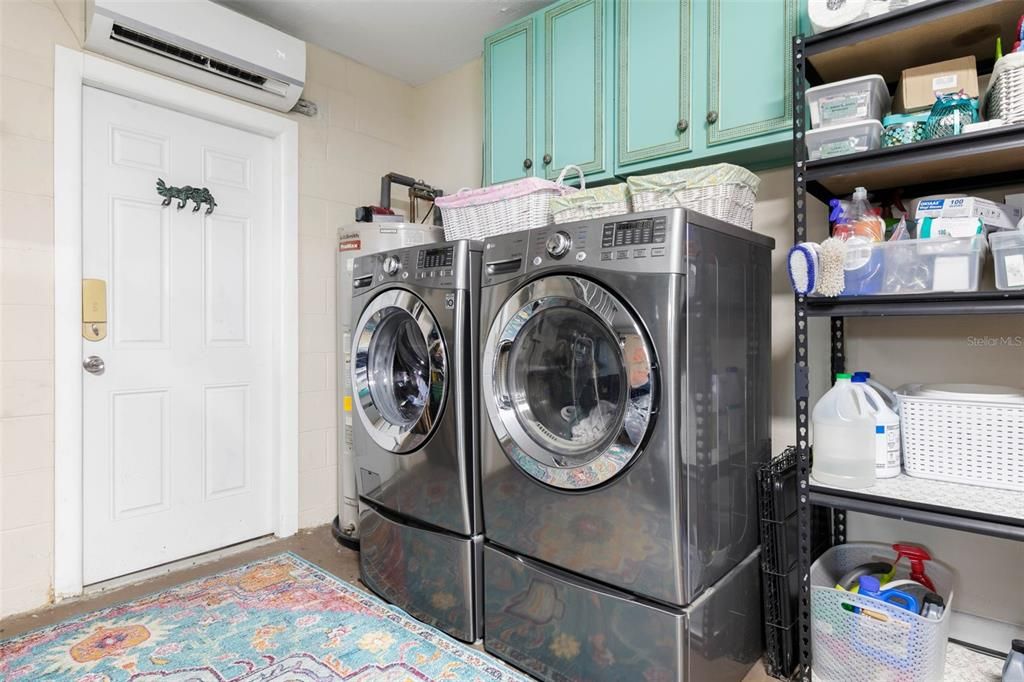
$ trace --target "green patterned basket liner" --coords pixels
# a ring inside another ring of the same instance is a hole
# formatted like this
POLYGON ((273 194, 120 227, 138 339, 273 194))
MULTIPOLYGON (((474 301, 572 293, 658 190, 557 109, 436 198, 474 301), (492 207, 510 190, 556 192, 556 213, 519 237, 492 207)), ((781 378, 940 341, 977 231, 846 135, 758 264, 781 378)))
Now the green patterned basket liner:
POLYGON ((634 194, 640 192, 658 192, 671 193, 681 190, 732 184, 741 184, 747 186, 756 193, 760 180, 758 176, 744 168, 731 164, 723 163, 642 176, 634 176, 627 179, 630 192, 634 194))
POLYGON ((629 212, 629 197, 627 185, 623 183, 618 184, 585 189, 573 194, 553 197, 550 204, 552 213, 557 220, 560 214, 570 213, 577 215, 587 214, 593 217, 597 214, 612 215, 629 212))

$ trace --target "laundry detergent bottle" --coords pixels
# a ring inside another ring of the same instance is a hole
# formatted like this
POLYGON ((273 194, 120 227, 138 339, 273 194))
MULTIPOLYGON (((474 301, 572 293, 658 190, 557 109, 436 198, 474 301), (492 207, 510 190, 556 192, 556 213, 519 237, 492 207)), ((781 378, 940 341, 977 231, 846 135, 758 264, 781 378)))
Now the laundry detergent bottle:
POLYGON ((875 435, 876 419, 868 404, 863 391, 852 383, 850 374, 837 374, 835 384, 817 403, 812 412, 813 448, 812 477, 824 484, 847 488, 862 488, 872 486, 875 481, 876 446, 875 435))
POLYGON ((882 394, 868 383, 868 378, 862 373, 855 373, 852 379, 853 386, 862 392, 867 403, 869 411, 875 418, 875 474, 877 478, 890 478, 898 476, 901 471, 901 442, 900 417, 888 405, 882 394))

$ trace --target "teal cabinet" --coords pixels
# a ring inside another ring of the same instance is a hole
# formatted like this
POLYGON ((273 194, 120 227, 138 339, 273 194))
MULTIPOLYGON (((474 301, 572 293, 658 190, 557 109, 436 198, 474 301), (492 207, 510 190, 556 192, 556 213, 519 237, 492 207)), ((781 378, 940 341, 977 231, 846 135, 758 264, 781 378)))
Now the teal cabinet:
POLYGON ((533 158, 536 144, 535 131, 535 19, 529 17, 485 39, 484 54, 484 108, 485 112, 484 135, 484 184, 493 184, 535 175, 538 165, 533 158))
POLYGON ((616 98, 617 102, 616 139, 616 166, 618 172, 670 158, 683 159, 692 152, 691 35, 691 0, 618 0, 616 36, 617 42, 616 98))
MULTIPOLYGON (((701 0, 701 21, 706 25, 707 57, 707 104, 705 116, 706 146, 712 151, 750 147, 750 138, 763 138, 782 132, 788 140, 792 130, 792 38, 798 31, 798 0, 776 0, 772 2, 738 2, 734 0, 701 0)), ((764 144, 763 140, 752 144, 764 144)))
POLYGON ((485 39, 485 109, 484 182, 490 184, 533 175, 555 179, 567 163, 582 167, 589 182, 677 167, 728 160, 755 169, 790 163, 792 152, 792 102, 791 41, 801 23, 801 0, 561 0, 485 39))
POLYGON ((613 86, 611 79, 613 56, 610 51, 613 26, 612 3, 607 0, 566 0, 550 7, 542 12, 543 58, 543 99, 542 144, 537 153, 543 165, 545 177, 555 180, 567 164, 577 165, 591 181, 611 176, 612 166, 610 144, 611 118, 610 105, 613 86))

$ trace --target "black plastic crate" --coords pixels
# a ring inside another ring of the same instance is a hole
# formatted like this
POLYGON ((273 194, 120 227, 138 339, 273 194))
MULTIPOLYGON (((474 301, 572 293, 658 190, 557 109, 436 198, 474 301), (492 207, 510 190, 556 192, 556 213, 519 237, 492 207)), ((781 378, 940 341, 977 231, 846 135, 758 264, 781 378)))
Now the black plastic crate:
POLYGON ((778 521, 785 519, 796 513, 798 506, 798 483, 795 448, 789 447, 778 457, 763 465, 758 472, 761 519, 778 521))
POLYGON ((766 624, 765 629, 766 649, 764 661, 766 671, 770 676, 781 679, 790 679, 795 671, 798 661, 797 656, 798 648, 799 624, 795 621, 784 627, 766 624))
POLYGON ((798 558, 798 541, 799 531, 798 516, 794 513, 788 519, 781 521, 776 521, 761 519, 760 528, 762 551, 761 556, 762 569, 778 574, 787 573, 796 566, 798 558))
POLYGON ((783 626, 794 621, 797 616, 797 604, 799 592, 799 567, 794 567, 790 572, 779 574, 768 571, 762 571, 762 579, 764 608, 764 617, 767 625, 783 626))

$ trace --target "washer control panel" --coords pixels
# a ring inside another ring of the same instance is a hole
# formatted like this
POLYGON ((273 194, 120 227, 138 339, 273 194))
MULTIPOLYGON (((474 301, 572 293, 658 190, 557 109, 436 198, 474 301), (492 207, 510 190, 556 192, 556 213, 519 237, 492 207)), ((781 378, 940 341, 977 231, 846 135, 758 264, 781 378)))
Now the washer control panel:
POLYGON ((629 269, 658 270, 666 266, 660 263, 670 256, 674 216, 655 214, 617 221, 605 219, 581 223, 552 226, 534 231, 530 240, 527 264, 535 268, 553 264, 559 261, 564 261, 601 267, 625 267, 629 269))
POLYGON ((545 243, 545 248, 548 254, 553 258, 561 258, 567 254, 572 246, 572 238, 567 232, 560 230, 550 234, 545 243))

